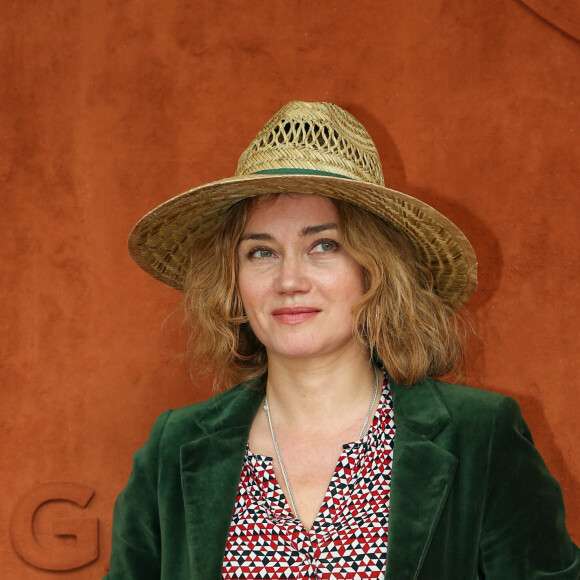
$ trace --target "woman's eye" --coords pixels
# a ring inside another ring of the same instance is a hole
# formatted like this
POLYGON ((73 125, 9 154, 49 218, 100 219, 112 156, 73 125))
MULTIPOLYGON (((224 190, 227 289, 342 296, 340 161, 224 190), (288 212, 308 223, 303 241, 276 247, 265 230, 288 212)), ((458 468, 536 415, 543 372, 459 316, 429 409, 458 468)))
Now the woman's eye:
POLYGON ((259 259, 268 258, 273 256, 273 252, 271 249, 267 248, 258 248, 250 251, 248 255, 251 258, 255 258, 259 259))
POLYGON ((322 241, 317 244, 313 249, 314 252, 321 253, 326 253, 331 252, 337 249, 337 245, 335 242, 331 241, 322 241))

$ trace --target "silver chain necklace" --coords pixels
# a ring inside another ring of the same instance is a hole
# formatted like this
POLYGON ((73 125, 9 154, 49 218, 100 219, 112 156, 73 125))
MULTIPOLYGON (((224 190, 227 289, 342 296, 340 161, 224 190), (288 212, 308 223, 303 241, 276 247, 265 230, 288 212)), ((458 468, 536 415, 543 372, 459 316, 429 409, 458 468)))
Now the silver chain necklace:
MULTIPOLYGON (((290 485, 285 467, 281 455, 272 422, 268 403, 267 394, 264 401, 264 409, 267 415, 271 435, 274 447, 286 487, 289 493, 289 497, 292 509, 297 519, 301 520, 301 518, 292 489, 290 485)), ((377 368, 373 365, 375 380, 374 391, 370 406, 358 439, 361 440, 365 436, 376 399, 378 393, 379 379, 377 368)))

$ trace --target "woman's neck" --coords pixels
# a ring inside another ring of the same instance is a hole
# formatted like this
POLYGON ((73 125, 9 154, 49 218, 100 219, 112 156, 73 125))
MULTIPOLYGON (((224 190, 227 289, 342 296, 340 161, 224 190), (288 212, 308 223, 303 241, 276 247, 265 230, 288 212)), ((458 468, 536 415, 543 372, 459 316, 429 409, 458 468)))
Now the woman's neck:
POLYGON ((353 353, 309 359, 288 359, 269 356, 267 390, 269 405, 276 410, 278 421, 291 423, 296 428, 319 428, 328 422, 335 422, 338 417, 346 417, 354 410, 369 404, 375 383, 375 376, 369 355, 361 349, 353 353))

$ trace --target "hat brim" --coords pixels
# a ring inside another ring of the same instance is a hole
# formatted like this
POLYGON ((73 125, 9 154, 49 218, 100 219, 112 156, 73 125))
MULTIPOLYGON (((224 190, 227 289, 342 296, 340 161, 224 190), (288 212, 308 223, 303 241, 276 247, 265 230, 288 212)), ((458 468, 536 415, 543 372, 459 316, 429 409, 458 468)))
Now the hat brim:
POLYGON ((243 199, 268 194, 291 193, 324 196, 346 201, 365 209, 380 217, 408 237, 409 241, 417 248, 424 263, 433 273, 436 292, 451 306, 457 309, 471 296, 477 286, 477 262, 474 250, 462 231, 448 219, 426 203, 401 192, 366 182, 334 177, 307 175, 250 175, 224 179, 195 188, 166 201, 144 216, 133 229, 128 240, 129 252, 137 264, 154 278, 181 291, 191 248, 200 233, 220 219, 229 208, 243 199))

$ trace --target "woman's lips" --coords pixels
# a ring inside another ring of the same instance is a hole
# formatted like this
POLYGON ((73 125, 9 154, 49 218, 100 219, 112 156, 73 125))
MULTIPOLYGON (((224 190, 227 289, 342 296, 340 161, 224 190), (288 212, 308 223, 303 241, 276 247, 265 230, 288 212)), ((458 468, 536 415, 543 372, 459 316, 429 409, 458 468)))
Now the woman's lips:
POLYGON ((284 308, 275 309, 272 314, 278 322, 289 325, 296 325, 306 321, 314 317, 320 310, 316 308, 308 307, 286 307, 284 308))

